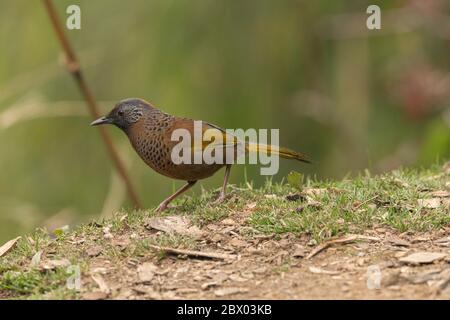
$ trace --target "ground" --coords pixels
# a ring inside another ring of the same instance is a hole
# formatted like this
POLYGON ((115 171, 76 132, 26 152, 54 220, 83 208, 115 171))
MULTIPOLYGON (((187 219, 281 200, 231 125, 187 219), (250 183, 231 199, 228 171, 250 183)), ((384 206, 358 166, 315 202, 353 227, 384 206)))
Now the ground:
POLYGON ((355 178, 327 182, 304 179, 300 174, 292 173, 285 183, 275 184, 268 181, 264 187, 255 190, 249 182, 242 187, 231 186, 227 201, 218 205, 212 203, 218 191, 179 199, 176 207, 158 215, 152 210, 118 212, 111 218, 79 226, 71 230, 57 230, 52 233, 39 229, 34 233, 14 240, 0 247, 0 298, 57 299, 276 299, 450 299, 450 163, 424 170, 398 170, 378 177, 367 173, 355 178))

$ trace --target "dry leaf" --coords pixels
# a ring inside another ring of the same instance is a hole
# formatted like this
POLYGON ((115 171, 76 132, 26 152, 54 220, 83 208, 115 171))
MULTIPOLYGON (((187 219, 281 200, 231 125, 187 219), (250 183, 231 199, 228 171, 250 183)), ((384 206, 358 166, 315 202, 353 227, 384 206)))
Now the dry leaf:
POLYGON ((91 268, 91 273, 95 273, 106 274, 108 273, 108 269, 107 269, 103 267, 96 267, 92 269, 91 268))
POLYGON ((233 219, 227 218, 223 220, 222 219, 221 224, 226 225, 236 225, 236 223, 233 219))
POLYGON ((260 267, 258 268, 253 270, 253 272, 259 274, 263 274, 267 272, 267 268, 265 267, 260 267))
POLYGON ((89 257, 95 257, 101 254, 103 250, 104 249, 100 246, 94 246, 89 248, 88 248, 86 252, 89 257))
POLYGON ((428 270, 424 272, 416 274, 409 276, 405 276, 406 280, 410 281, 411 283, 418 284, 425 283, 431 280, 439 280, 441 271, 440 269, 434 269, 432 270, 428 270))
POLYGON ((431 192, 430 195, 436 197, 450 197, 450 191, 442 190, 436 190, 438 191, 431 192))
POLYGON ((253 202, 248 204, 245 206, 246 211, 247 210, 254 210, 252 209, 256 208, 257 204, 256 202, 253 202))
POLYGON ((305 249, 303 246, 299 245, 298 244, 292 256, 295 257, 299 257, 303 258, 306 254, 305 249))
POLYGON ((30 267, 35 268, 39 266, 41 261, 42 251, 43 250, 40 250, 34 254, 32 258, 30 263, 30 267))
POLYGON ((433 252, 419 252, 411 254, 405 257, 400 258, 399 261, 411 264, 424 264, 431 263, 438 260, 442 259, 447 256, 446 255, 445 253, 433 252))
POLYGON ((133 290, 139 294, 145 294, 148 299, 158 300, 163 299, 162 295, 152 287, 150 286, 142 285, 137 286, 133 287, 133 290))
POLYGON ((399 246, 403 246, 407 247, 410 246, 410 243, 407 241, 397 237, 393 236, 392 236, 387 239, 387 240, 394 245, 399 246))
POLYGON ((0 248, 0 257, 4 256, 7 253, 12 249, 21 238, 20 236, 7 242, 2 246, 0 248))
POLYGON ((245 288, 233 287, 229 287, 227 288, 219 289, 214 291, 214 294, 219 297, 228 296, 226 295, 231 295, 239 293, 244 293, 249 291, 249 290, 245 288))
POLYGON ((247 272, 243 271, 242 273, 241 271, 241 276, 244 278, 248 279, 252 279, 254 278, 254 274, 251 272, 247 272))
POLYGON ((416 243, 430 241, 431 239, 432 238, 419 236, 414 238, 410 241, 413 243, 416 243))
POLYGON ((212 235, 210 239, 213 242, 220 242, 225 240, 226 238, 225 236, 219 233, 216 233, 212 235))
POLYGON ((88 300, 103 300, 107 298, 109 296, 105 293, 100 291, 95 291, 97 292, 88 292, 83 295, 83 299, 88 300))
POLYGON ((430 198, 428 199, 418 199, 417 201, 419 205, 425 208, 429 208, 433 209, 438 208, 441 204, 441 200, 438 198, 430 198))
POLYGON ((111 290, 102 276, 103 275, 98 274, 95 274, 91 275, 92 278, 98 286, 101 292, 106 293, 104 294, 109 294, 111 290))
POLYGON ((124 249, 131 243, 130 239, 127 237, 118 237, 120 238, 116 238, 112 239, 111 244, 117 247, 118 247, 123 250, 124 249))
POLYGON ((231 246, 236 247, 241 247, 239 248, 245 247, 249 244, 248 243, 244 241, 237 238, 233 238, 229 243, 231 246))
POLYGON ((217 286, 220 284, 216 282, 206 282, 208 283, 203 283, 201 286, 202 290, 206 290, 210 288, 211 287, 217 286))
POLYGON ((321 197, 328 192, 326 188, 306 188, 303 190, 305 194, 311 197, 321 197))
POLYGON ((325 270, 317 267, 311 266, 310 265, 309 270, 310 272, 316 274, 323 274, 336 275, 341 273, 339 271, 335 271, 325 270))
POLYGON ((70 265, 70 261, 66 259, 62 259, 58 260, 49 260, 41 263, 41 269, 46 270, 53 270, 57 268, 59 268, 66 267, 70 265))
POLYGON ((448 237, 441 238, 434 241, 435 242, 439 244, 446 244, 450 243, 450 236, 446 236, 448 237))
POLYGON ((149 282, 153 279, 154 275, 158 268, 154 264, 149 262, 145 262, 137 268, 138 276, 140 282, 149 282))
POLYGON ((239 276, 241 275, 235 274, 231 274, 229 277, 229 278, 231 281, 240 282, 245 282, 249 280, 249 279, 239 276))
POLYGON ((169 233, 173 233, 198 238, 202 236, 203 232, 196 226, 191 224, 191 220, 186 217, 174 216, 168 216, 166 217, 156 217, 147 219, 145 225, 147 229, 153 229, 164 232, 169 233))
POLYGON ((307 205, 313 207, 318 208, 322 207, 322 203, 321 203, 318 201, 313 200, 308 198, 307 203, 307 205))

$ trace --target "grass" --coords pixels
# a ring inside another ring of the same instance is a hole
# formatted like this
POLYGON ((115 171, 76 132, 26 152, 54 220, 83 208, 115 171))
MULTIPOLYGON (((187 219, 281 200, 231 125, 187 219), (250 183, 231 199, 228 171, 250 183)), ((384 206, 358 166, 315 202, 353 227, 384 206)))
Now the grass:
MULTIPOLYGON (((400 232, 423 232, 436 230, 450 224, 449 208, 444 205, 429 209, 418 204, 418 199, 432 198, 431 191, 449 190, 449 175, 436 165, 429 169, 417 170, 404 169, 373 177, 369 173, 340 181, 319 181, 312 179, 303 179, 301 183, 273 183, 269 180, 262 188, 254 189, 249 183, 242 186, 229 186, 230 199, 219 205, 210 205, 218 190, 205 191, 199 196, 186 196, 177 200, 177 209, 168 211, 164 215, 180 214, 189 216, 194 223, 201 227, 228 217, 237 218, 245 214, 247 218, 241 223, 249 229, 248 238, 256 233, 273 234, 293 233, 309 236, 314 242, 319 243, 331 237, 347 233, 358 233, 377 226, 389 227, 400 232)), ((16 247, 0 259, 0 298, 62 299, 79 297, 79 292, 65 288, 68 276, 67 266, 46 270, 31 266, 30 262, 35 254, 41 250, 43 259, 50 260, 66 259, 73 265, 79 266, 83 276, 87 277, 90 263, 93 258, 86 253, 93 245, 100 247, 103 259, 109 260, 111 264, 119 265, 141 259, 146 259, 151 252, 161 259, 165 256, 153 250, 150 245, 156 245, 190 249, 196 249, 198 240, 185 236, 161 234, 151 237, 145 227, 145 218, 155 215, 151 210, 135 211, 124 210, 115 214, 112 219, 93 221, 56 236, 40 229, 18 241, 16 247), (129 243, 123 247, 114 242, 126 237, 129 243), (113 239, 105 238, 106 229, 113 235, 113 239)))
POLYGON ((179 201, 181 212, 191 216, 201 226, 236 212, 243 211, 248 203, 257 203, 248 223, 255 229, 265 233, 307 233, 319 242, 327 238, 346 232, 358 232, 376 225, 387 225, 401 232, 408 231, 429 231, 450 223, 450 216, 445 206, 432 209, 418 205, 417 199, 430 198, 429 191, 447 189, 448 175, 439 171, 439 166, 426 170, 400 170, 387 174, 373 177, 368 174, 340 181, 322 181, 308 180, 298 189, 286 183, 273 184, 269 181, 261 189, 231 187, 232 192, 235 196, 227 203, 214 207, 207 205, 213 195, 207 193, 198 198, 179 201), (290 201, 285 198, 291 193, 312 193, 306 201, 290 201))

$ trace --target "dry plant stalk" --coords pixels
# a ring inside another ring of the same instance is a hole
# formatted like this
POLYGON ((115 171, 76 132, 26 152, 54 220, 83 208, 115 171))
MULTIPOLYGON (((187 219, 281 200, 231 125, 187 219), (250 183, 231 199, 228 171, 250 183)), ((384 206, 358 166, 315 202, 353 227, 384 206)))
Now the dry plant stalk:
POLYGON ((149 245, 149 247, 156 250, 179 255, 184 255, 190 257, 194 257, 205 258, 223 260, 229 260, 237 258, 233 255, 220 253, 210 252, 206 252, 190 250, 179 249, 168 247, 164 247, 153 245, 149 245))
MULTIPOLYGON (((80 65, 72 48, 65 34, 60 20, 53 4, 52 0, 42 0, 45 6, 52 24, 65 55, 67 68, 75 80, 84 98, 90 114, 95 119, 101 116, 100 115, 96 102, 87 84, 81 71, 80 65)), ((140 201, 129 176, 122 161, 119 156, 105 127, 98 126, 101 136, 107 148, 108 153, 113 162, 113 163, 124 182, 129 196, 135 207, 142 208, 140 201)))

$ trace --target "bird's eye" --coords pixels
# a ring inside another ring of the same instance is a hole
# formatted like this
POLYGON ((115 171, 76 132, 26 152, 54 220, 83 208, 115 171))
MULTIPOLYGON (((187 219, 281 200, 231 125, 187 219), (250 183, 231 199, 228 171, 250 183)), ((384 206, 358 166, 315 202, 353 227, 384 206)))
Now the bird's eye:
POLYGON ((123 116, 124 114, 124 112, 123 111, 119 111, 118 114, 119 116, 123 116))

